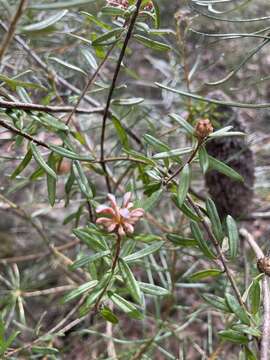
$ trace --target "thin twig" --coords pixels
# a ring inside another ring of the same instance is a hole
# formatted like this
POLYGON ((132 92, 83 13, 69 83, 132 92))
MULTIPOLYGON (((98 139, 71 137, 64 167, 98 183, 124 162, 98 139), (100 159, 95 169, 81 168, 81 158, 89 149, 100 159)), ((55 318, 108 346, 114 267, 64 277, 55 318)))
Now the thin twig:
MULTIPOLYGON (((4 258, 0 259, 0 264, 9 264, 22 262, 40 259, 41 258, 43 258, 51 254, 51 251, 48 251, 44 252, 35 254, 31 254, 23 256, 19 256, 4 258)), ((55 247, 58 251, 63 251, 72 248, 80 243, 80 239, 76 239, 64 245, 59 246, 55 247)))
POLYGON ((109 111, 112 98, 120 70, 121 66, 126 50, 129 41, 131 37, 134 26, 138 15, 142 0, 137 0, 136 6, 136 10, 135 10, 130 22, 129 26, 122 48, 117 62, 108 96, 107 101, 104 112, 102 123, 102 127, 100 144, 101 148, 100 159, 102 163, 102 167, 105 174, 107 187, 109 192, 111 192, 111 187, 108 173, 106 165, 103 161, 105 156, 104 150, 105 145, 106 122, 109 115, 109 111))
MULTIPOLYGON (((35 143, 40 146, 44 147, 50 150, 51 150, 49 144, 46 143, 38 139, 19 129, 1 119, 0 120, 0 125, 12 132, 25 138, 35 143)), ((130 157, 123 156, 120 156, 116 157, 112 157, 106 158, 102 160, 94 159, 87 159, 81 160, 85 162, 98 163, 115 162, 122 161, 126 161, 144 164, 147 164, 147 162, 143 160, 130 157)))
POLYGON ((166 185, 170 182, 180 173, 181 173, 185 166, 190 164, 193 161, 203 142, 199 140, 196 146, 188 160, 169 177, 165 182, 166 185))
POLYGON ((101 114, 105 111, 102 107, 90 108, 91 109, 83 108, 79 108, 77 107, 75 108, 71 106, 46 106, 38 104, 29 103, 17 102, 5 101, 0 99, 0 108, 9 109, 18 109, 28 111, 37 111, 51 113, 67 113, 72 111, 73 113, 75 112, 81 114, 97 114, 95 113, 101 114))
POLYGON ((14 133, 18 135, 20 135, 29 140, 37 144, 38 145, 42 146, 48 149, 50 149, 48 145, 44 142, 33 137, 27 133, 21 130, 20 130, 12 125, 7 123, 1 119, 0 120, 0 125, 14 133))
POLYGON ((14 16, 11 21, 10 25, 5 36, 4 37, 2 42, 0 46, 0 64, 1 62, 3 57, 13 37, 16 30, 16 26, 24 10, 27 0, 20 0, 20 2, 16 12, 14 15, 14 16))
POLYGON ((138 360, 142 359, 142 357, 149 349, 152 345, 155 340, 156 335, 154 337, 150 339, 138 349, 131 359, 132 360, 138 360))
MULTIPOLYGON (((260 360, 269 360, 270 344, 270 297, 269 280, 266 274, 262 280, 263 302, 263 318, 262 337, 260 351, 260 360)), ((240 234, 245 238, 256 255, 257 259, 261 259, 265 256, 263 252, 259 246, 256 242, 254 238, 245 228, 240 229, 240 234)))
POLYGON ((41 238, 44 243, 47 247, 51 254, 55 256, 55 258, 59 260, 59 264, 69 277, 74 277, 76 282, 82 283, 86 280, 89 280, 88 274, 83 272, 79 269, 76 270, 77 273, 69 273, 67 270, 68 265, 74 263, 70 259, 61 253, 57 248, 52 245, 45 232, 34 220, 31 216, 27 214, 27 212, 16 204, 5 197, 4 195, 0 194, 0 199, 10 207, 17 215, 30 223, 37 232, 41 238), (83 279, 82 277, 83 274, 83 279))
MULTIPOLYGON (((53 334, 76 312, 86 299, 86 293, 79 301, 76 306, 71 309, 71 310, 61 321, 45 334, 42 335, 33 341, 26 344, 25 344, 19 348, 12 350, 7 353, 7 357, 11 356, 22 351, 30 348, 34 345, 42 341, 44 341, 43 339, 48 336, 53 334)), ((69 330, 85 320, 86 316, 85 317, 79 318, 74 320, 57 332, 59 333, 63 333, 63 334, 69 330)))
POLYGON ((21 296, 26 298, 27 297, 32 297, 48 295, 54 294, 53 295, 71 290, 75 288, 77 286, 75 285, 62 285, 64 286, 60 286, 53 288, 47 289, 34 291, 30 292, 30 291, 20 293, 21 296))
MULTIPOLYGON (((111 322, 107 322, 106 325, 106 336, 108 337, 107 352, 109 357, 113 360, 117 360, 118 359, 116 351, 115 346, 113 339, 113 325, 111 322)), ((112 312, 114 307, 112 302, 109 302, 111 303, 107 306, 109 307, 112 312)))
POLYGON ((86 85, 83 90, 71 112, 68 117, 66 121, 67 126, 68 125, 72 117, 77 111, 80 104, 83 98, 85 97, 86 93, 93 82, 96 78, 101 69, 108 59, 110 55, 116 44, 115 42, 108 51, 106 55, 101 62, 91 77, 89 77, 89 78, 86 85))

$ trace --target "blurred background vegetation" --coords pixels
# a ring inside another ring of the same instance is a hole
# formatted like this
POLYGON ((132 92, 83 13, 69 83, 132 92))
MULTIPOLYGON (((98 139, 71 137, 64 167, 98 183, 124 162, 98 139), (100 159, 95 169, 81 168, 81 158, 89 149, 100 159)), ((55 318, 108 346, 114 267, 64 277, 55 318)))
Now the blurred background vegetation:
MULTIPOLYGON (((189 277, 195 272, 209 268, 209 260, 195 248, 171 241, 167 234, 181 234, 182 238, 190 238, 189 219, 171 200, 171 193, 163 191, 159 172, 141 165, 119 161, 108 163, 114 191, 120 198, 124 191, 132 191, 137 205, 145 208, 146 214, 126 246, 127 255, 133 246, 138 250, 158 241, 164 240, 163 248, 134 264, 132 269, 136 279, 168 289, 169 295, 145 298, 144 320, 130 319, 109 301, 107 305, 118 317, 120 322, 112 325, 99 314, 86 316, 75 326, 65 326, 80 318, 75 310, 80 308, 78 296, 69 303, 63 296, 81 285, 85 278, 84 269, 70 269, 70 264, 86 255, 92 255, 93 249, 73 235, 74 228, 83 227, 92 222, 97 204, 106 202, 107 189, 104 173, 99 163, 83 163, 84 178, 75 181, 71 158, 55 159, 57 178, 56 195, 48 194, 46 173, 36 158, 15 173, 30 147, 25 137, 0 125, 0 308, 2 319, 0 343, 18 331, 16 339, 10 343, 7 358, 22 359, 246 359, 259 359, 259 333, 247 335, 248 342, 254 334, 255 340, 249 348, 239 341, 220 337, 217 333, 228 327, 232 315, 210 305, 201 298, 205 293, 220 296, 230 287, 227 276, 189 277), (81 184, 85 178, 93 193, 93 203, 86 197, 81 184), (56 326, 56 331, 47 332, 56 326)), ((105 152, 108 157, 132 156, 143 162, 152 159, 154 153, 187 147, 192 141, 179 122, 168 115, 174 113, 188 121, 193 126, 199 118, 211 118, 217 127, 227 125, 226 112, 231 111, 229 124, 246 133, 243 149, 234 150, 235 142, 229 144, 223 159, 230 164, 231 156, 236 156, 239 173, 254 178, 254 194, 247 195, 231 183, 222 184, 217 197, 232 196, 231 213, 239 206, 238 225, 248 230, 266 254, 269 249, 270 185, 269 150, 270 146, 269 107, 257 105, 270 103, 269 81, 270 77, 269 32, 270 6, 268 0, 208 0, 171 1, 155 0, 155 15, 142 15, 138 20, 136 31, 150 40, 131 38, 125 54, 111 107, 117 118, 107 122, 105 152), (221 91, 224 100, 237 106, 220 108, 205 100, 214 99, 216 90, 221 91), (165 90, 165 86, 201 96, 203 101, 165 90), (145 133, 161 141, 158 150, 145 140, 145 133), (124 151, 128 142, 130 151, 124 151), (245 156, 246 149, 253 153, 245 156)), ((87 82, 105 57, 110 46, 116 41, 117 35, 99 38, 112 29, 118 29, 124 24, 121 16, 103 11, 106 1, 68 0, 48 1, 28 0, 19 18, 11 41, 0 59, 0 100, 55 106, 74 106, 87 82)), ((121 40, 112 51, 78 107, 86 109, 100 109, 91 113, 75 113, 71 119, 71 135, 66 139, 63 125, 71 111, 55 114, 56 119, 47 113, 0 108, 0 119, 41 142, 58 146, 70 144, 79 153, 98 157, 100 153, 100 137, 103 112, 122 44, 121 40)), ((258 273, 255 256, 242 238, 237 258, 229 264, 243 295, 258 273)), ((210 179, 207 187, 197 160, 193 166, 190 193, 203 205, 211 186, 215 186, 210 179)), ((0 0, 0 41, 2 45, 20 1, 0 0)), ((169 157, 163 165, 172 171, 178 167, 179 160, 169 157)), ((261 316, 255 313, 256 332, 261 328, 261 316)), ((39 149, 46 160, 51 148, 39 149)), ((99 269, 105 264, 97 263, 99 269)))

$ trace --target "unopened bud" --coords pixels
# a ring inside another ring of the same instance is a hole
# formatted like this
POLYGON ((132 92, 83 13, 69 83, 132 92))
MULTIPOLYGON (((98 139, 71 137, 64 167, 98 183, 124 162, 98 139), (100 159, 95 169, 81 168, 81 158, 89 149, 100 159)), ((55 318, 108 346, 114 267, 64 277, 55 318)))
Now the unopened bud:
POLYGON ((266 275, 270 276, 270 256, 266 256, 262 258, 260 258, 257 262, 257 266, 259 271, 266 274, 266 275))
POLYGON ((198 121, 195 128, 195 133, 196 137, 202 140, 209 136, 213 131, 213 127, 209 119, 202 119, 198 121))

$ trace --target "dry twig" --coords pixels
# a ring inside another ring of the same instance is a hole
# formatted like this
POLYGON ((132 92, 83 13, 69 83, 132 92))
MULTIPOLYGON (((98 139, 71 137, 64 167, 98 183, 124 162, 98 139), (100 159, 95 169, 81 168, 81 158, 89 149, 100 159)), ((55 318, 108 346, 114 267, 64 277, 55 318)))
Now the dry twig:
POLYGON ((1 62, 3 57, 14 35, 16 30, 16 26, 24 10, 27 0, 20 0, 20 2, 16 12, 14 16, 11 21, 10 25, 5 36, 4 37, 0 47, 0 64, 1 62))
POLYGON ((6 100, 0 100, 0 108, 7 109, 18 109, 28 111, 37 111, 51 113, 65 113, 73 111, 80 114, 99 114, 103 113, 104 109, 102 107, 90 108, 91 109, 84 108, 80 108, 76 107, 75 111, 74 108, 70 106, 46 106, 38 104, 29 103, 5 101, 6 100))

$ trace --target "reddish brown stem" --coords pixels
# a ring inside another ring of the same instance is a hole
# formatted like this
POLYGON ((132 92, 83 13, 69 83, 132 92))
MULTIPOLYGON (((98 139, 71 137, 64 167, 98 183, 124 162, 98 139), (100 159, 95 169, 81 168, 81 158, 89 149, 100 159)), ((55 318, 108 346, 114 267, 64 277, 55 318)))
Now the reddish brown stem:
POLYGON ((104 149, 105 143, 106 124, 110 111, 110 106, 112 98, 120 70, 121 66, 126 50, 127 46, 132 34, 133 29, 135 25, 136 21, 142 1, 143 0, 137 0, 136 9, 131 19, 129 27, 122 47, 117 63, 108 96, 103 117, 101 135, 101 142, 100 140, 101 147, 101 151, 100 158, 103 170, 105 174, 106 181, 108 192, 111 192, 111 188, 109 176, 107 168, 105 162, 103 161, 105 156, 105 147, 104 149))
POLYGON ((185 164, 184 164, 178 169, 167 179, 165 183, 166 185, 170 182, 182 171, 184 167, 192 162, 196 155, 199 149, 203 142, 203 140, 198 140, 196 147, 192 153, 190 157, 185 164))

